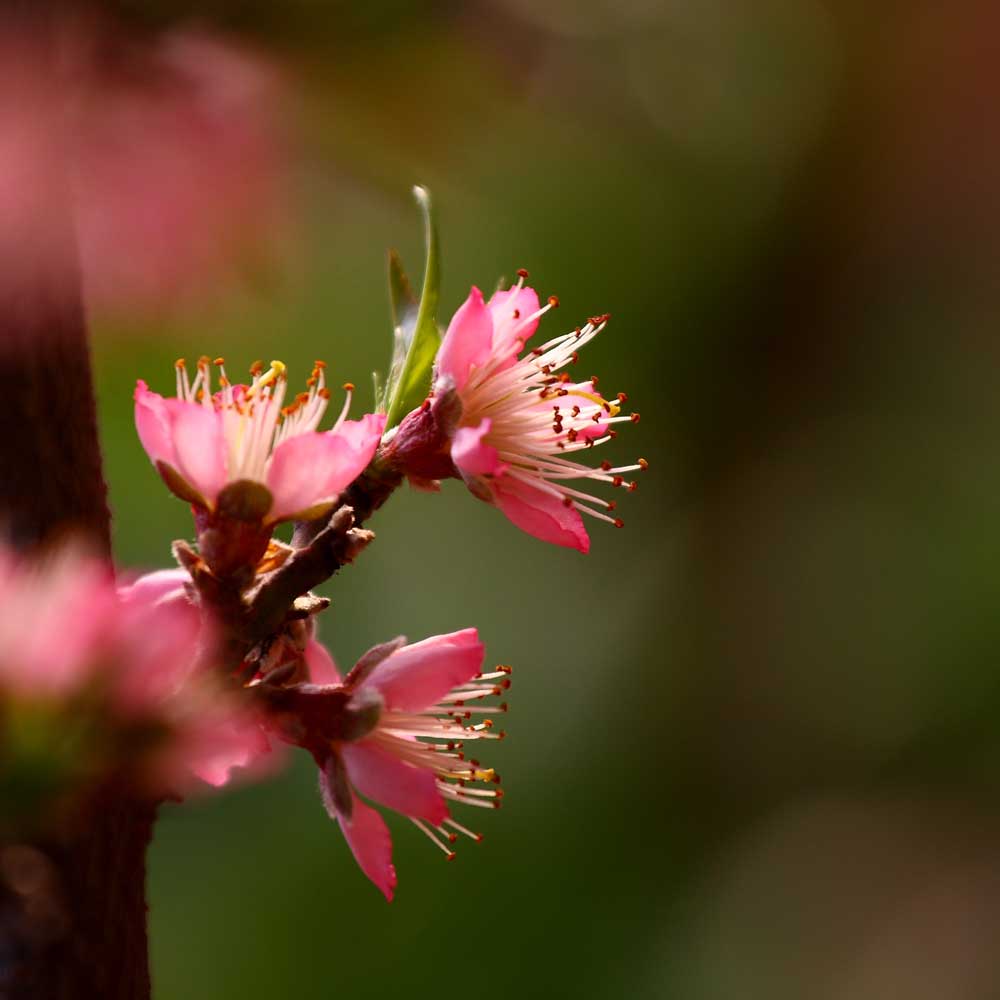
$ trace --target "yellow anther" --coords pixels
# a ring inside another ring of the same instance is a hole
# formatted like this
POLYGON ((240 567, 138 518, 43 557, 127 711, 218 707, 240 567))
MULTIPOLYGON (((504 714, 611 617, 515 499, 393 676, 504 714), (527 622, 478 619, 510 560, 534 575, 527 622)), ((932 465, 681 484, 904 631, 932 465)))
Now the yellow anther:
POLYGON ((286 365, 282 362, 278 360, 272 360, 270 368, 260 376, 253 386, 250 387, 245 394, 245 398, 249 398, 259 389, 272 384, 280 377, 284 376, 286 369, 286 365))
POLYGON ((477 769, 473 771, 473 780, 484 782, 493 782, 495 778, 495 771, 492 767, 488 769, 477 769))

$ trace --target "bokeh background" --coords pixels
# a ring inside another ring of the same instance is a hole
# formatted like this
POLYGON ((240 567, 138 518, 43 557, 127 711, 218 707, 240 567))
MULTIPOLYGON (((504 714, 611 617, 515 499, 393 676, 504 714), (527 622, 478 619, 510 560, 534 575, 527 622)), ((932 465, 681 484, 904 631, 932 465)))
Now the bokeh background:
MULTIPOLYGON (((320 356, 371 405, 369 371, 386 366, 390 334, 384 251, 396 245, 416 278, 423 250, 410 185, 429 185, 438 205, 444 254, 443 319, 469 291, 526 266, 539 290, 562 298, 549 330, 610 310, 613 322, 580 362, 643 414, 612 446, 622 462, 641 454, 652 464, 638 491, 620 504, 625 530, 595 525, 590 557, 537 544, 453 483, 439 497, 402 490, 374 521, 377 543, 329 585, 322 636, 343 664, 377 641, 478 625, 492 661, 515 665, 507 739, 491 754, 508 790, 504 809, 479 823, 487 838, 449 864, 405 821, 393 823, 400 888, 389 906, 364 878, 319 804, 313 766, 304 758, 272 780, 163 809, 150 861, 152 966, 157 1000, 284 997, 573 996, 583 998, 990 998, 1000 993, 1000 462, 1000 340, 999 8, 989 0, 871 4, 853 0, 484 0, 420 3, 129 2, 106 5, 98 23, 196 82, 167 92, 210 103, 206 112, 105 98, 121 113, 90 163, 92 219, 144 221, 129 237, 83 238, 117 555, 128 566, 162 566, 168 539, 190 533, 188 512, 163 489, 133 434, 130 398, 136 376, 168 390, 177 355, 225 354, 232 370, 277 355, 299 373, 320 356), (154 179, 124 211, 115 202, 137 175, 154 179), (109 147, 128 170, 100 184, 109 147)), ((140 62, 100 78, 146 88, 140 62)))

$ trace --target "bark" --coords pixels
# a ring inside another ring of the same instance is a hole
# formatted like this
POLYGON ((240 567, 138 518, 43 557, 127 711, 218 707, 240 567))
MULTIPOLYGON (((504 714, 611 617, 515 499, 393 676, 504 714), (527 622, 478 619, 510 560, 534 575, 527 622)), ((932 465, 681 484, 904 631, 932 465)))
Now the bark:
MULTIPOLYGON (((96 416, 64 143, 65 129, 48 3, 7 1, 0 10, 0 360, 4 381, 0 455, 0 531, 19 549, 46 548, 71 534, 84 537, 94 550, 110 556, 109 518, 96 427, 96 416)), ((0 843, 0 998, 134 1000, 149 996, 145 899, 145 856, 156 808, 109 784, 83 813, 59 825, 59 834, 22 843, 0 843)))

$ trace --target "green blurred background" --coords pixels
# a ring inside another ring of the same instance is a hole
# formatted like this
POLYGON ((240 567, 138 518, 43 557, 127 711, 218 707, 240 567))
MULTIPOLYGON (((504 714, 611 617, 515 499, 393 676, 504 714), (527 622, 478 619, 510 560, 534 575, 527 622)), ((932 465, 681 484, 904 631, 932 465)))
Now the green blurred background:
POLYGON ((249 274, 242 297, 154 317, 95 316, 95 361, 119 560, 143 568, 165 564, 168 540, 190 534, 189 513, 161 487, 133 432, 130 395, 137 375, 167 391, 177 355, 225 354, 233 369, 276 355, 302 374, 315 356, 360 386, 358 413, 372 402, 368 375, 390 352, 384 250, 396 245, 415 276, 423 250, 410 185, 429 185, 440 211, 446 319, 469 291, 527 266, 539 291, 562 298, 549 332, 607 310, 613 321, 580 362, 643 414, 607 451, 652 463, 637 493, 620 502, 624 531, 595 524, 589 557, 535 543, 452 482, 438 497, 402 490, 372 523, 378 541, 331 584, 321 634, 341 664, 398 632, 414 638, 476 624, 494 662, 515 665, 507 739, 489 754, 505 781, 505 808, 477 824, 487 836, 448 864, 407 821, 392 822, 400 887, 390 906, 361 874, 318 800, 314 766, 304 758, 270 781, 163 808, 150 861, 152 956, 157 1000, 475 995, 691 998, 985 998, 1000 995, 1000 621, 998 252, 1000 248, 999 9, 987 0, 869 4, 847 0, 503 0, 423 4, 120 3, 122 16, 150 31, 194 17, 272 58, 285 75, 298 239, 280 265, 249 274))

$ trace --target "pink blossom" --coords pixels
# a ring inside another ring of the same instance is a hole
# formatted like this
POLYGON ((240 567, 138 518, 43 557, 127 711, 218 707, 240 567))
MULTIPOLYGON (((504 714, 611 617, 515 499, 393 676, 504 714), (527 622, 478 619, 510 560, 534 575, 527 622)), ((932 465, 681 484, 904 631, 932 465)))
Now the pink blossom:
POLYGON ((177 398, 166 398, 152 391, 140 380, 135 391, 135 418, 138 434, 146 452, 173 491, 202 510, 214 512, 221 492, 229 483, 248 482, 265 488, 254 500, 261 508, 253 512, 267 525, 286 520, 320 516, 368 465, 379 442, 386 418, 372 413, 355 422, 346 419, 353 387, 348 384, 345 405, 332 431, 317 431, 329 401, 323 365, 317 364, 309 380, 308 391, 297 396, 291 404, 284 405, 287 383, 284 364, 275 360, 267 371, 254 365, 250 386, 230 384, 220 358, 215 362, 220 372, 218 392, 211 392, 209 359, 200 359, 195 377, 191 380, 182 361, 177 364, 177 398))
POLYGON ((246 284, 247 263, 273 265, 290 239, 289 145, 281 125, 284 87, 277 72, 260 55, 208 33, 191 29, 169 31, 139 39, 121 30, 77 21, 62 30, 62 50, 72 70, 68 154, 75 198, 85 293, 92 305, 111 312, 156 310, 198 304, 246 284))
POLYGON ((570 457, 616 437, 612 424, 638 420, 638 414, 623 415, 624 393, 609 401, 598 392, 596 378, 574 383, 562 369, 578 360, 578 351, 604 329, 608 316, 593 317, 584 327, 554 338, 520 356, 544 314, 558 304, 554 297, 542 308, 535 290, 524 285, 524 273, 514 287, 496 292, 487 304, 475 286, 452 319, 437 355, 435 380, 431 399, 404 420, 387 446, 387 457, 419 484, 447 476, 460 476, 476 496, 496 506, 520 529, 545 541, 587 552, 590 544, 582 513, 620 527, 623 522, 611 514, 617 505, 569 485, 574 480, 587 480, 632 490, 637 486, 622 475, 648 467, 645 460, 615 468, 607 461, 593 468, 570 457))
POLYGON ((339 684, 300 686, 283 706, 287 725, 281 737, 308 748, 318 763, 323 801, 331 817, 336 819, 361 869, 390 901, 396 885, 389 832, 383 819, 361 796, 406 815, 450 859, 455 857, 451 847, 461 833, 478 841, 480 837, 450 817, 449 806, 458 803, 483 808, 498 808, 502 794, 497 773, 466 757, 463 748, 468 741, 501 738, 491 720, 469 721, 485 713, 507 710, 505 705, 487 707, 476 703, 509 687, 509 667, 481 674, 484 648, 473 628, 408 644, 402 638, 369 651, 339 684))
POLYGON ((76 766, 83 775, 105 768, 126 769, 154 795, 186 789, 193 774, 219 782, 228 768, 246 763, 259 746, 260 734, 209 679, 202 665, 203 644, 211 639, 197 609, 185 599, 179 599, 162 577, 147 585, 140 581, 120 594, 110 566, 69 545, 54 556, 30 559, 0 549, 0 714, 34 711, 54 720, 66 719, 77 741, 76 766))

